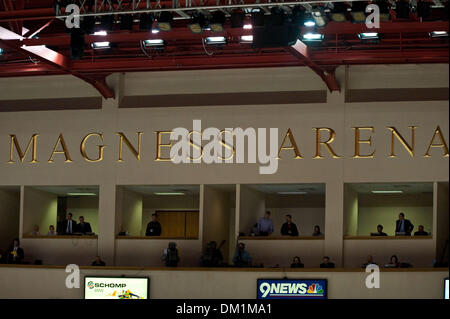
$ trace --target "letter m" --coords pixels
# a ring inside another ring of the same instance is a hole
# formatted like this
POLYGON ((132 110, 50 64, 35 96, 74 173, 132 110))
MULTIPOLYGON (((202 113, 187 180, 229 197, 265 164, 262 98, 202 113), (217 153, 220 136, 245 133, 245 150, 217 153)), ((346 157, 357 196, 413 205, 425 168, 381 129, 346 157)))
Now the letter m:
POLYGON ((17 138, 16 135, 10 135, 10 159, 7 163, 14 163, 13 157, 14 147, 15 147, 19 156, 21 162, 23 163, 28 152, 31 146, 32 148, 32 158, 30 162, 31 163, 37 163, 37 138, 40 134, 34 134, 31 138, 24 153, 23 153, 17 138))

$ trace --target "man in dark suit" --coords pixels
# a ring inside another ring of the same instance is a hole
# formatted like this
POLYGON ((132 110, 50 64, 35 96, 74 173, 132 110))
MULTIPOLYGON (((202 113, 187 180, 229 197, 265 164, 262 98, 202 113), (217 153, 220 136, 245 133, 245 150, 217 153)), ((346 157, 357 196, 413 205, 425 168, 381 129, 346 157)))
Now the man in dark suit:
POLYGON ((283 224, 281 230, 281 235, 286 236, 298 236, 299 234, 295 223, 292 222, 292 216, 290 215, 286 215, 286 223, 283 224))
POLYGON ((13 242, 7 252, 7 262, 10 264, 20 264, 22 261, 24 257, 24 251, 20 246, 20 242, 18 238, 17 238, 13 240, 13 242))
POLYGON ((67 215, 67 219, 63 221, 62 226, 62 230, 64 235, 71 235, 77 231, 77 224, 72 218, 72 213, 68 213, 67 215))
POLYGON ((430 234, 424 230, 424 226, 423 225, 419 225, 418 227, 418 231, 414 233, 414 236, 427 236, 430 234))
POLYGON ((153 214, 152 215, 152 221, 149 222, 146 229, 146 236, 160 236, 161 234, 162 229, 161 225, 157 219, 157 214, 155 213, 153 214))
POLYGON ((79 223, 76 228, 78 233, 86 234, 87 233, 92 233, 92 230, 89 222, 85 222, 84 218, 85 217, 81 216, 79 218, 79 223))
POLYGON ((402 211, 399 215, 399 219, 396 222, 396 228, 395 232, 398 233, 404 233, 409 236, 410 236, 414 226, 409 220, 405 219, 405 216, 403 212, 402 211))
POLYGON ((327 256, 326 255, 323 259, 323 263, 320 264, 320 268, 335 268, 335 264, 331 262, 330 263, 330 258, 327 256))

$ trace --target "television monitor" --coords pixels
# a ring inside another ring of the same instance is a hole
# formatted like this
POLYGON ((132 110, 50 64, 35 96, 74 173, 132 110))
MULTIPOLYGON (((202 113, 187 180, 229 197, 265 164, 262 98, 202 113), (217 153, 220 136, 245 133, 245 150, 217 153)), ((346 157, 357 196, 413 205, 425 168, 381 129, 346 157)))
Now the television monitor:
POLYGON ((85 276, 84 281, 84 298, 87 299, 149 299, 149 277, 109 277, 85 276))

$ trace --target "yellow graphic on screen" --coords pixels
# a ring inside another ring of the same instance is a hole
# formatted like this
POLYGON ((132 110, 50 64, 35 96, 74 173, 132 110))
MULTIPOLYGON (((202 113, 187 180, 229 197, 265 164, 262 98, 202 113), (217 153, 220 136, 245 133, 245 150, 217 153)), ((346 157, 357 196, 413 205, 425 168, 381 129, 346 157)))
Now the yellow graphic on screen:
POLYGON ((106 295, 109 297, 116 297, 119 299, 145 299, 133 293, 129 290, 125 291, 123 289, 121 294, 115 290, 114 291, 114 292, 110 294, 106 295))

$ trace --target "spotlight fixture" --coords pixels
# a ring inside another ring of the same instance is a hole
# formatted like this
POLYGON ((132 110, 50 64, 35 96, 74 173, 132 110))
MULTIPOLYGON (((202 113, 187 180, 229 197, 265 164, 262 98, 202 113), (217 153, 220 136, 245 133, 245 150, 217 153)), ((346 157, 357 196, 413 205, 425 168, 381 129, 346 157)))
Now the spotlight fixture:
POLYGON ((160 31, 157 29, 152 29, 152 33, 155 34, 159 33, 160 31))
POLYGON ((91 34, 94 32, 95 26, 95 17, 93 16, 84 16, 80 24, 80 27, 82 31, 86 34, 91 34))
POLYGON ((151 30, 153 25, 154 19, 153 15, 149 13, 142 13, 139 18, 139 29, 142 30, 151 30))
POLYGON ((172 29, 171 24, 173 21, 173 14, 169 11, 164 11, 160 13, 160 14, 157 25, 159 30, 162 31, 169 31, 172 29))
POLYGON ((435 38, 449 37, 448 36, 448 32, 444 31, 434 31, 429 33, 430 37, 435 38))
POLYGON ((112 15, 105 15, 101 16, 101 20, 100 27, 102 30, 113 31, 114 23, 114 15, 110 14, 112 15))
POLYGON ((193 33, 197 34, 202 32, 207 26, 208 28, 208 22, 206 18, 202 13, 196 12, 195 12, 192 17, 191 22, 188 26, 189 30, 193 33))
POLYGON ((165 42, 163 39, 148 39, 150 40, 143 40, 145 47, 164 47, 166 43, 165 42))
POLYGON ((331 15, 331 19, 335 22, 344 22, 348 19, 346 18, 347 12, 347 6, 345 3, 341 2, 338 2, 334 3, 334 6, 330 14, 331 15))
POLYGON ((79 60, 82 58, 84 51, 85 42, 84 38, 84 34, 80 31, 79 31, 75 29, 71 32, 70 55, 72 60, 79 60))
POLYGON ((93 35, 98 36, 105 36, 107 35, 107 31, 96 31, 98 32, 94 32, 93 35))
POLYGON ((312 9, 312 16, 315 22, 317 27, 324 27, 328 22, 328 20, 325 14, 324 9, 323 7, 318 7, 318 6, 312 9))
POLYGON ((105 49, 110 48, 110 42, 106 42, 106 41, 104 42, 95 42, 91 44, 92 48, 97 49, 105 49))
POLYGON ((220 37, 207 37, 205 40, 205 44, 209 45, 213 45, 226 44, 226 38, 222 36, 218 36, 220 37))
POLYGON ((313 33, 307 33, 302 36, 302 41, 307 42, 321 42, 323 40, 324 36, 323 34, 313 33))
POLYGON ((352 6, 351 11, 352 22, 357 23, 365 23, 366 19, 366 12, 367 2, 352 2, 352 6))
POLYGON ((427 1, 419 0, 417 2, 417 9, 416 7, 417 12, 417 16, 420 18, 425 19, 431 16, 431 3, 427 1))
POLYGON ((253 35, 244 35, 246 36, 241 36, 240 39, 240 43, 252 43, 253 41, 253 35))
POLYGON ((251 29, 252 29, 252 25, 250 24, 245 24, 244 26, 243 24, 243 29, 248 29, 246 30, 251 29))
POLYGON ((254 27, 263 27, 265 23, 265 15, 263 11, 259 10, 257 11, 253 11, 251 14, 251 19, 253 28, 254 27))
POLYGON ((378 40, 379 38, 379 34, 375 32, 369 32, 365 33, 359 33, 358 36, 361 40, 378 40))
POLYGON ((405 0, 399 0, 397 1, 396 2, 396 18, 399 19, 409 19, 410 15, 410 11, 411 7, 410 6, 409 1, 405 0))
POLYGON ((314 27, 316 25, 315 21, 312 16, 312 14, 308 12, 308 13, 305 14, 305 18, 303 24, 304 26, 309 27, 314 27))
POLYGON ((132 30, 133 26, 133 15, 129 14, 123 14, 125 15, 120 15, 120 30, 132 30))
POLYGON ((231 21, 231 27, 234 28, 240 28, 244 27, 245 15, 245 13, 241 10, 235 10, 231 12, 230 23, 231 21))
POLYGON ((212 32, 223 32, 224 30, 225 17, 225 13, 219 10, 212 13, 212 17, 210 23, 210 27, 212 32))

